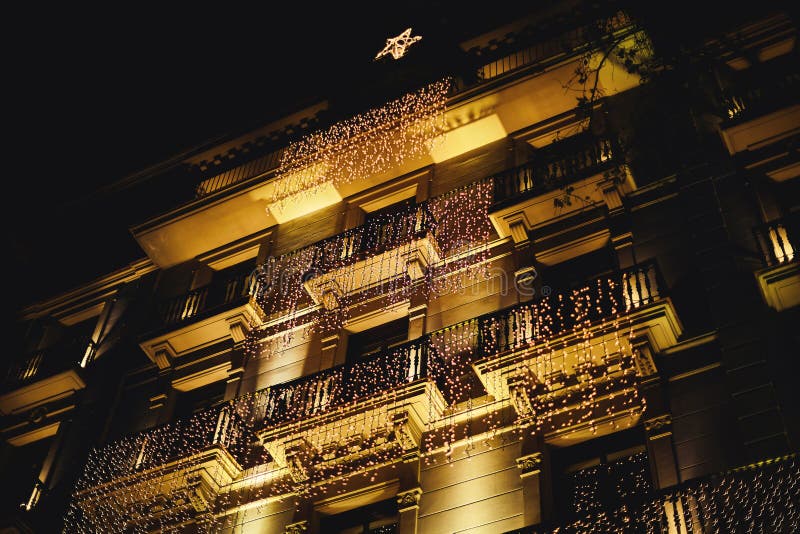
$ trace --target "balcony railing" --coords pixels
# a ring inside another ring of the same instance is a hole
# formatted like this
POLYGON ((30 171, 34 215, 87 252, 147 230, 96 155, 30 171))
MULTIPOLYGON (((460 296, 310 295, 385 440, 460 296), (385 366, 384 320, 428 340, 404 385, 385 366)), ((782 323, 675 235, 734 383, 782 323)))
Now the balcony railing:
POLYGON ((609 276, 602 276, 583 284, 574 291, 581 296, 576 300, 563 299, 566 293, 556 293, 544 298, 546 307, 554 312, 537 318, 534 314, 534 304, 522 304, 478 318, 482 346, 480 353, 488 355, 502 353, 536 343, 544 339, 567 333, 580 325, 575 317, 580 317, 580 324, 586 321, 595 322, 628 312, 652 303, 664 296, 664 285, 655 262, 650 261, 609 276))
POLYGON ((307 418, 350 403, 361 401, 378 394, 427 377, 428 361, 427 338, 421 338, 387 350, 364 360, 342 365, 269 388, 267 393, 264 423, 267 427, 291 421, 307 418))
POLYGON ((87 463, 78 489, 90 488, 114 480, 126 477, 185 458, 214 446, 224 447, 240 464, 245 461, 246 447, 250 439, 243 416, 230 403, 198 412, 188 418, 182 419, 119 439, 94 450, 87 463))
POLYGON ((619 139, 612 137, 598 137, 582 134, 557 142, 535 154, 532 161, 509 170, 493 177, 494 187, 494 205, 504 205, 510 201, 536 196, 550 191, 560 186, 603 171, 611 167, 620 161, 621 153, 619 139))
POLYGON ((754 228, 754 233, 762 254, 764 263, 768 266, 778 265, 794 261, 800 248, 800 211, 777 220, 760 225, 754 228))
POLYGON ((76 336, 67 341, 48 348, 40 349, 30 353, 23 358, 11 364, 3 385, 3 389, 18 387, 40 379, 49 377, 64 371, 80 366, 84 366, 92 360, 95 351, 94 344, 89 336, 76 336))
MULTIPOLYGON (((265 406, 265 425, 271 426, 314 416, 348 403, 360 401, 417 380, 427 378, 440 382, 443 366, 438 350, 451 334, 459 336, 459 345, 476 358, 490 357, 535 343, 545 336, 551 337, 567 333, 577 325, 571 304, 557 293, 547 297, 554 312, 545 317, 534 318, 532 304, 522 304, 484 315, 431 333, 363 360, 335 367, 268 388, 265 406)), ((581 321, 597 321, 623 314, 650 304, 664 296, 664 286, 655 262, 649 262, 606 277, 600 277, 581 286, 577 289, 586 305, 586 312, 581 321)), ((447 396, 446 383, 439 386, 447 396)), ((607 362, 603 365, 612 366, 615 362, 607 362)))
POLYGON ((718 111, 725 119, 734 120, 745 120, 761 114, 776 110, 784 106, 795 104, 800 100, 800 71, 796 66, 779 59, 774 63, 763 67, 759 66, 746 70, 741 74, 741 78, 733 81, 720 91, 718 111))
MULTIPOLYGON (((649 484, 634 484, 633 494, 627 494, 624 499, 606 501, 599 499, 593 501, 581 511, 579 519, 560 524, 555 522, 519 529, 505 534, 564 534, 596 532, 700 533, 725 532, 797 532, 800 528, 800 502, 798 498, 800 475, 800 462, 792 455, 750 466, 687 481, 674 487, 660 490, 649 490, 649 484)), ((635 472, 631 472, 629 482, 634 481, 635 472)), ((584 480, 587 486, 592 487, 592 480, 584 480)))
POLYGON ((163 325, 173 325, 194 318, 204 311, 230 304, 236 301, 256 294, 258 281, 252 273, 244 273, 223 280, 219 282, 214 282, 162 302, 158 307, 163 325))
MULTIPOLYGON (((550 60, 563 58, 564 54, 572 53, 585 47, 593 39, 590 34, 596 29, 588 26, 584 26, 568 30, 556 37, 542 41, 538 30, 528 32, 531 37, 524 35, 516 35, 514 41, 510 41, 508 46, 498 46, 496 50, 487 54, 485 50, 481 50, 476 58, 481 63, 476 72, 478 81, 485 82, 507 73, 515 71, 524 67, 543 63, 550 60), (489 62, 482 55, 488 55, 492 58, 489 62)), ((607 20, 606 30, 610 33, 619 31, 631 27, 631 20, 624 12, 618 12, 607 20)))
POLYGON ((423 237, 428 233, 434 234, 436 227, 436 222, 427 203, 423 203, 409 206, 396 212, 379 215, 370 220, 368 224, 362 225, 311 245, 313 252, 312 269, 322 272, 364 259, 368 255, 378 254, 406 243, 414 237, 423 237))

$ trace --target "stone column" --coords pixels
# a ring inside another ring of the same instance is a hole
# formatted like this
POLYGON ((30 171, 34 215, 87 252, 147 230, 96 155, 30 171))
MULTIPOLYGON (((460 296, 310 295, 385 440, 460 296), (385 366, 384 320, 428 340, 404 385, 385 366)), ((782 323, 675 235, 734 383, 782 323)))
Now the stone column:
POLYGON ((422 490, 419 486, 399 492, 397 496, 398 509, 399 517, 398 534, 417 534, 417 529, 419 505, 419 501, 422 494, 422 490))
POLYGON ((674 451, 671 414, 663 414, 654 416, 644 422, 647 439, 647 451, 655 487, 661 489, 670 487, 675 485, 680 481, 674 451))

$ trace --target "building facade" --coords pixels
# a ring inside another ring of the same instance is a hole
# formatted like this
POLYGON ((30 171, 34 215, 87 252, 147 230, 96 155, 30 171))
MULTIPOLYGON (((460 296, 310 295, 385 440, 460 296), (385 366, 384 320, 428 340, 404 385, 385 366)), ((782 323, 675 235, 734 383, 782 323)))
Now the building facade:
POLYGON ((148 182, 187 184, 168 210, 130 224, 143 256, 111 274, 20 310, 18 350, 10 356, 0 398, 3 441, 3 532, 445 533, 562 532, 792 532, 800 529, 800 404, 795 393, 800 316, 800 184, 797 22, 793 11, 759 8, 680 39, 656 24, 652 13, 616 2, 557 2, 460 40, 438 63, 413 33, 398 36, 371 68, 363 92, 318 102, 261 127, 195 151, 148 182))

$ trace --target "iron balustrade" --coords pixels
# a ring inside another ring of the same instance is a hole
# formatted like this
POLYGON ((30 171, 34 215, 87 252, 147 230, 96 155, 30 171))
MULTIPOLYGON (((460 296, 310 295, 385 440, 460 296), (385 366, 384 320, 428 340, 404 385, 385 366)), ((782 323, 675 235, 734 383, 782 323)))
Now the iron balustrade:
MULTIPOLYGON (((567 30, 553 38, 542 40, 540 31, 529 28, 527 33, 517 33, 505 46, 493 41, 490 47, 475 51, 475 58, 481 65, 475 70, 478 82, 487 82, 502 75, 528 67, 545 63, 553 60, 562 61, 565 54, 573 54, 586 49, 586 45, 592 42, 596 27, 581 26, 577 28, 567 30)), ((633 31, 632 20, 623 12, 617 12, 607 20, 606 32, 609 36, 613 33, 625 30, 633 31)))
POLYGON ((363 400, 401 386, 427 377, 427 360, 428 354, 426 338, 420 338, 386 350, 366 359, 338 366, 271 387, 266 390, 266 396, 264 414, 264 425, 271 426, 314 416, 345 404, 363 400))
POLYGON ((90 455, 79 487, 87 488, 161 466, 195 454, 216 446, 223 447, 242 465, 246 462, 249 444, 253 439, 246 418, 231 402, 200 411, 187 418, 181 419, 118 439, 95 449, 90 455))
POLYGON ((478 318, 482 354, 488 355, 505 352, 534 344, 553 337, 568 333, 588 322, 593 323, 623 314, 652 303, 663 297, 664 285, 656 263, 649 261, 607 276, 601 276, 579 286, 573 290, 554 293, 535 303, 524 303, 478 318), (551 313, 536 316, 535 309, 549 309, 551 313), (568 298, 570 294, 578 298, 568 298))
POLYGON ((18 387, 28 383, 88 364, 92 361, 95 351, 94 344, 90 336, 75 336, 66 341, 44 349, 39 349, 12 363, 9 368, 4 383, 4 388, 18 387))
MULTIPOLYGON (((655 490, 647 483, 633 484, 622 499, 595 500, 590 507, 576 514, 580 518, 557 521, 552 521, 507 532, 504 534, 578 534, 590 530, 596 532, 645 532, 662 534, 675 533, 748 532, 797 532, 800 527, 800 502, 798 498, 798 481, 800 477, 800 464, 795 454, 744 467, 691 479, 668 488, 655 490)), ((636 469, 629 472, 627 482, 638 474, 636 469)), ((593 483, 586 479, 587 487, 593 483)))
MULTIPOLYGON (((454 341, 447 336, 460 336, 459 348, 477 358, 490 357, 537 341, 542 332, 536 330, 531 304, 523 303, 452 325, 357 361, 341 365, 266 388, 247 398, 241 398, 176 421, 126 437, 101 447, 92 456, 84 473, 84 488, 165 464, 215 446, 223 446, 243 466, 247 460, 255 426, 271 427, 312 417, 384 394, 420 380, 441 382, 445 356, 440 348, 454 341)), ((663 297, 663 287, 655 262, 648 262, 584 284, 561 295, 574 291, 592 298, 601 290, 608 293, 593 304, 588 314, 589 320, 599 320, 641 308, 663 297)), ((563 334, 575 325, 567 319, 560 322, 550 322, 554 327, 550 334, 563 334)), ((602 365, 616 365, 613 360, 602 365)), ((547 298, 559 299, 557 294, 547 298)))
POLYGON ((377 215, 366 223, 311 245, 313 252, 312 269, 323 272, 364 259, 368 256, 381 253, 408 243, 411 239, 424 237, 428 233, 434 234, 437 226, 427 202, 410 205, 398 211, 377 215))
MULTIPOLYGON (((602 276, 569 290, 545 297, 552 312, 541 317, 534 317, 534 304, 524 303, 464 321, 430 333, 362 360, 338 366, 267 388, 264 412, 265 425, 270 426, 314 416, 351 402, 359 401, 420 379, 428 379, 441 382, 444 363, 440 355, 444 346, 458 346, 476 358, 490 357, 567 333, 588 321, 593 323, 614 318, 653 303, 664 297, 664 285, 655 262, 651 261, 606 276, 602 276), (564 297, 574 293, 580 295, 577 306, 584 308, 583 320, 578 324, 574 319, 577 309, 573 301, 564 297)), ((613 366, 619 362, 609 361, 600 365, 613 366)), ((586 372, 601 372, 597 368, 586 372)))
POLYGON ((198 316, 202 312, 220 306, 228 305, 240 299, 256 295, 258 288, 258 281, 254 273, 244 273, 200 287, 178 296, 164 301, 158 306, 163 325, 169 325, 179 323, 198 316))
POLYGON ((761 251, 764 263, 768 266, 772 266, 787 263, 795 260, 800 246, 800 211, 787 216, 755 227, 754 231, 755 237, 761 251))
POLYGON ((503 204, 509 201, 535 196, 549 192, 556 188, 603 171, 612 167, 622 160, 621 147, 618 137, 600 137, 584 134, 580 134, 575 137, 564 139, 538 151, 534 155, 532 161, 493 176, 494 205, 503 204))

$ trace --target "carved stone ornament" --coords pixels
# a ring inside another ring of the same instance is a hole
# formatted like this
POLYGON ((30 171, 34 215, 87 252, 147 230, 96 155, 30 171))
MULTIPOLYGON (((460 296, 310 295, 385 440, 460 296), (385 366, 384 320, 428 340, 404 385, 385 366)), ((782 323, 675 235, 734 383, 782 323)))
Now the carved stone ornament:
POLYGON ((671 415, 665 414, 654 418, 644 422, 645 428, 647 432, 651 432, 662 428, 668 426, 672 424, 671 415))
POLYGON ((516 459, 516 462, 521 471, 521 476, 536 474, 541 473, 542 453, 538 452, 525 456, 516 459))
POLYGON ((307 532, 308 528, 308 521, 301 521, 299 522, 293 523, 286 526, 285 530, 285 534, 301 534, 307 532))
POLYGON ((419 506, 419 500, 422 493, 421 488, 415 488, 397 494, 398 510, 401 512, 415 508, 419 506))

